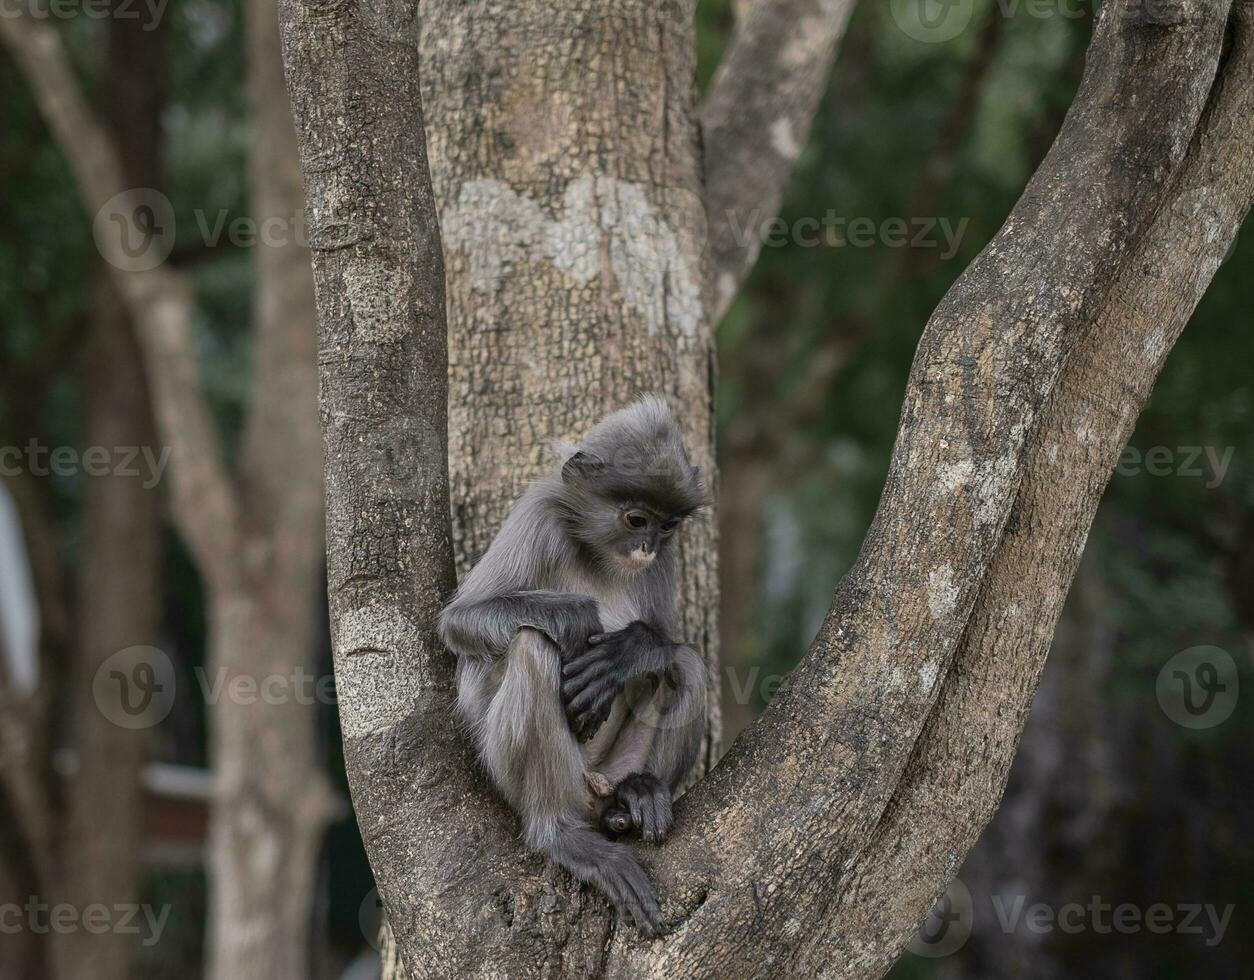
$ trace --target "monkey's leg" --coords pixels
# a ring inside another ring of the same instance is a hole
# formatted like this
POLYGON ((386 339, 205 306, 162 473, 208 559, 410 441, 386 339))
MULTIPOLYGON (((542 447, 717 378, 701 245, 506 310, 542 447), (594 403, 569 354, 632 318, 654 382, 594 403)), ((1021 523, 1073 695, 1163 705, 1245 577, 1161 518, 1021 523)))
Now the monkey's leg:
POLYGON ((481 757, 499 789, 522 819, 524 839, 530 849, 543 854, 571 873, 601 890, 619 910, 631 916, 644 930, 655 929, 660 915, 654 890, 629 847, 608 840, 589 825, 589 793, 583 756, 568 724, 560 698, 561 658, 556 646, 542 633, 525 627, 517 633, 502 661, 492 667, 498 683, 487 698, 474 696, 469 676, 465 692, 459 688, 459 700, 465 705, 484 704, 481 720, 475 727, 481 757))
POLYGON ((706 670, 697 652, 683 645, 676 650, 674 665, 664 676, 652 696, 634 705, 609 761, 601 768, 616 785, 615 802, 605 811, 602 825, 618 833, 637 828, 645 841, 660 841, 672 826, 672 794, 695 762, 704 728, 706 693, 706 670))

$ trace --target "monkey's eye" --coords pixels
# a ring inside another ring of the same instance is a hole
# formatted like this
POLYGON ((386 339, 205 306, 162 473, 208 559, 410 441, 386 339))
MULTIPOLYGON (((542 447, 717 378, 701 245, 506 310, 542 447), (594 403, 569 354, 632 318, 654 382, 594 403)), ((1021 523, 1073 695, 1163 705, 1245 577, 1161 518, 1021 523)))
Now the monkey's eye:
POLYGON ((677 518, 671 518, 662 523, 661 528, 662 533, 669 535, 675 531, 681 521, 677 518))
POLYGON ((633 530, 642 530, 648 527, 649 521, 647 516, 641 512, 636 510, 626 512, 623 516, 623 520, 627 527, 633 530))

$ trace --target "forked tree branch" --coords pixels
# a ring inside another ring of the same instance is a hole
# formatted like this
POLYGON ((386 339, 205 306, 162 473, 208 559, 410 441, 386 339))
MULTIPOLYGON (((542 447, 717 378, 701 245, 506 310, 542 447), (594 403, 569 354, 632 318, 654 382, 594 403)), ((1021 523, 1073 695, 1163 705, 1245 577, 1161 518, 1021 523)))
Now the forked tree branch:
MULTIPOLYGON (((208 579, 224 577, 236 548, 238 505, 222 454, 220 438, 202 390, 191 327, 193 302, 190 284, 177 273, 158 267, 142 271, 127 271, 132 259, 123 252, 121 235, 101 234, 96 239, 115 286, 136 326, 152 389, 159 432, 171 449, 172 505, 176 521, 208 579)), ((116 196, 128 191, 117 153, 106 131, 84 99, 57 29, 26 14, 0 17, 0 34, 27 81, 47 124, 75 176, 86 213, 95 216, 116 196)), ((134 214, 134 208, 122 206, 119 212, 134 214)))
POLYGON ((996 811, 1061 610, 1102 494, 1169 351, 1188 322, 1254 202, 1254 2, 1241 0, 1235 5, 1233 43, 1177 184, 1095 321, 1070 357, 1027 448, 1023 478, 1008 525, 985 579, 953 665, 892 800, 841 903, 834 904, 793 961, 801 975, 810 967, 839 964, 832 976, 872 976, 892 965, 881 939, 890 935, 902 946, 954 875, 953 855, 966 855, 996 811))
POLYGON ((760 252, 760 225, 777 215, 787 184, 807 139, 814 115, 825 90, 836 51, 856 0, 746 0, 737 18, 731 44, 713 79, 699 112, 704 145, 705 195, 710 253, 710 320, 716 324, 728 308, 760 252))
POLYGON ((919 344, 884 496, 858 561, 837 592, 833 606, 813 646, 759 719, 714 772, 688 795, 662 867, 676 876, 662 890, 700 896, 700 905, 666 947, 640 956, 670 975, 698 975, 716 949, 724 974, 750 974, 763 957, 788 955, 792 936, 811 932, 854 868, 895 789, 961 639, 1022 479, 1025 447, 1067 358, 1103 305, 1120 267, 1164 200, 1189 145, 1214 77, 1229 3, 1201 0, 1167 9, 1155 5, 1129 14, 1126 4, 1106 4, 1097 25, 1084 81, 1058 139, 1001 231, 940 304, 919 344))
MULTIPOLYGON (((1224 0, 1195 0, 1171 6, 1107 4, 1098 23, 1085 81, 1057 141, 1005 226, 936 311, 919 346, 884 498, 860 559, 840 589, 818 640, 765 713, 712 774, 681 800, 672 839, 648 853, 664 899, 666 935, 652 942, 613 924, 599 900, 549 884, 539 861, 523 856, 504 813, 476 778, 467 744, 450 723, 451 661, 434 638, 433 620, 451 580, 446 470, 443 282, 439 240, 423 141, 410 5, 391 8, 286 0, 281 15, 311 217, 321 326, 332 618, 347 762, 363 833, 404 961, 416 977, 480 974, 706 977, 788 975, 790 958, 812 967, 852 881, 887 855, 868 853, 963 639, 969 639, 1022 486, 1031 487, 1034 446, 1069 393, 1069 368, 1176 180, 1213 83, 1228 6, 1224 0)), ((875 976, 916 922, 894 924, 850 964, 851 975, 875 976)), ((1088 456, 1063 495, 1106 479, 1107 459, 1088 456)), ((1025 595, 1024 623, 1048 620, 1055 596, 1025 595)), ((1037 549, 1050 527, 1009 526, 1037 549)))

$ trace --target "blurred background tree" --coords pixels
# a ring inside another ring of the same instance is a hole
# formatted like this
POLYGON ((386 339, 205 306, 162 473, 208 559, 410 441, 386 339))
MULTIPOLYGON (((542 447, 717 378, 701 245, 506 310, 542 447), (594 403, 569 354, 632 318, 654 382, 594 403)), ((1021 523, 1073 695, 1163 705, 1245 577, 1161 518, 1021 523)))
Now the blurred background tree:
MULTIPOLYGON (((1249 694, 1221 725, 1192 731, 1170 720, 1155 696, 1160 672, 1175 653, 1202 643, 1226 649, 1249 682, 1254 628, 1254 394, 1248 377, 1254 342, 1241 326, 1254 298, 1254 244, 1240 240, 1172 355, 1094 527, 999 814, 959 876, 972 893, 972 937, 945 958, 902 957, 900 977, 1241 976, 1254 953, 1244 919, 1254 877, 1254 825, 1242 791, 1254 768, 1249 694), (1195 934, 1042 933, 1001 927, 994 903, 1087 903, 1095 894, 1108 903, 1236 905, 1222 943, 1195 934), (1147 464, 1155 446, 1169 451, 1161 468, 1147 464)), ((718 328, 725 739, 747 724, 806 646, 857 551, 880 494, 914 345, 926 319, 953 280, 996 231, 1059 127, 1077 83, 1092 20, 1086 7, 979 2, 969 29, 943 43, 921 43, 900 30, 889 4, 859 4, 784 204, 784 235, 767 243, 746 288, 718 328), (887 232, 904 220, 907 244, 887 232)), ((0 53, 0 172, 5 178, 0 210, 0 445, 97 445, 103 360, 88 340, 107 313, 91 231, 68 170, 11 59, 0 53)), ((195 337, 206 390, 232 456, 238 452, 249 398, 255 255, 213 228, 249 213, 245 6, 240 0, 170 0, 159 23, 160 56, 147 83, 161 95, 159 156, 178 231, 171 262, 195 282, 195 337)), ((21 513, 40 603, 47 738, 30 752, 55 814, 54 834, 74 834, 67 776, 54 751, 74 744, 85 681, 74 650, 104 602, 83 578, 92 546, 93 477, 21 474, 4 479, 21 513)), ((141 900, 172 907, 160 943, 130 950, 135 977, 199 976, 205 952, 204 830, 194 790, 180 795, 146 799, 143 825, 141 900)), ((206 708, 194 670, 206 665, 206 610, 197 566, 167 522, 159 548, 157 642, 179 670, 179 699, 144 749, 152 760, 196 772, 207 764, 206 708)), ((331 827, 320 857, 311 974, 339 977, 373 940, 371 884, 351 815, 331 827)), ((59 24, 99 113, 110 111, 109 22, 80 15, 59 24)), ((707 83, 731 32, 733 3, 704 0, 697 6, 701 84, 707 83)), ((36 937, 5 937, 0 973, 24 978, 47 966, 36 937)), ((0 847, 0 900, 27 893, 31 869, 15 847, 0 847)), ((343 790, 334 705, 319 705, 319 749, 325 770, 343 790)), ((11 792, 0 809, 0 839, 18 840, 11 792)), ((104 780, 137 779, 120 754, 106 756, 104 780)), ((310 660, 330 672, 322 640, 310 660)))

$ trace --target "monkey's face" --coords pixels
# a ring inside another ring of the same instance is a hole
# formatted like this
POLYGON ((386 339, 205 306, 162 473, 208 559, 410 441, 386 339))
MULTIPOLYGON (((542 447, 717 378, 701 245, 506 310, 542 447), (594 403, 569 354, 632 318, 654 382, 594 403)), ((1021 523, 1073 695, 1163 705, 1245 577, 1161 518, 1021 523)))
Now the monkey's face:
POLYGON ((646 454, 637 448, 631 457, 623 450, 609 464, 601 457, 585 451, 576 452, 562 468, 562 501, 572 535, 593 554, 600 565, 618 573, 637 574, 653 566, 659 555, 664 554, 684 518, 703 504, 704 496, 696 469, 690 466, 680 450, 670 457, 646 454))
POLYGON ((571 533, 599 558, 599 563, 616 571, 634 574, 647 570, 669 545, 682 520, 680 515, 659 512, 656 508, 637 500, 618 500, 588 493, 581 508, 570 514, 571 533))
POLYGON ((623 501, 617 507, 618 525, 612 543, 614 561, 624 570, 630 572, 641 572, 652 564, 660 550, 666 548, 681 521, 680 516, 663 514, 645 505, 632 501, 623 501))

